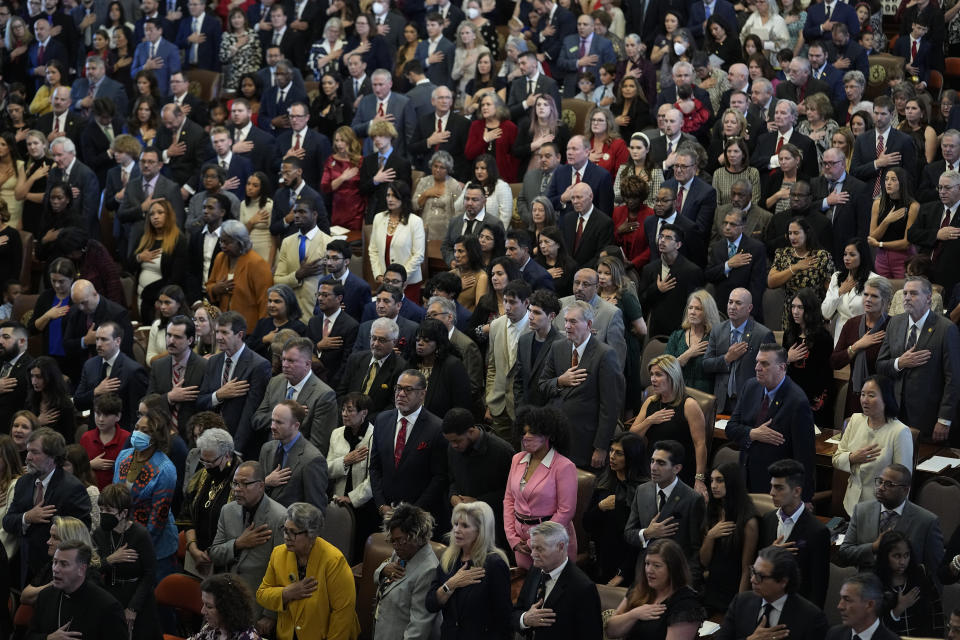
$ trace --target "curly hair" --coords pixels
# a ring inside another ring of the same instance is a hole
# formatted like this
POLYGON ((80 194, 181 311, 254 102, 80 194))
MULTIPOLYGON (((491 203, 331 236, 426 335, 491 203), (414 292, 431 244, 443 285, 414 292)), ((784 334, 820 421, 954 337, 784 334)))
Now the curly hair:
POLYGON ((435 524, 435 519, 430 513, 410 503, 402 502, 395 506, 392 512, 384 518, 382 529, 388 536, 393 529, 398 528, 415 543, 419 546, 429 543, 435 524))
POLYGON ((231 634, 246 631, 252 627, 256 619, 254 598, 248 586, 237 574, 231 573, 214 574, 205 579, 200 586, 202 592, 209 594, 213 596, 221 627, 231 634))
POLYGON ((570 430, 566 415, 561 411, 552 407, 544 407, 522 406, 517 411, 516 421, 517 431, 522 435, 525 431, 532 435, 540 435, 547 438, 552 448, 556 449, 558 453, 565 455, 569 449, 570 430))

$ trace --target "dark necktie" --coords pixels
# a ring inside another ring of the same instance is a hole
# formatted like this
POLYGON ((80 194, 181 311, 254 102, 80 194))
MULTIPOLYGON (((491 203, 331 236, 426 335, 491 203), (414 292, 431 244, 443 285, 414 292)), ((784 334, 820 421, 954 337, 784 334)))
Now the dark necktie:
POLYGON ((543 602, 546 597, 546 592, 548 584, 551 579, 550 573, 543 572, 540 582, 537 589, 536 600, 538 602, 543 602))
POLYGON ((912 348, 916 346, 918 337, 918 327, 915 323, 911 328, 906 345, 906 350, 910 350, 912 348))
POLYGON ((274 469, 279 468, 283 469, 284 455, 284 448, 282 443, 278 443, 277 449, 274 457, 273 466, 274 469))
POLYGON ((666 496, 663 489, 658 490, 657 501, 658 505, 657 509, 658 513, 662 512, 666 502, 666 496))
POLYGON ((579 250, 584 228, 584 220, 583 216, 578 216, 578 221, 576 231, 575 241, 574 246, 574 254, 579 250))
MULTIPOLYGON (((727 395, 732 398, 736 392, 736 374, 740 360, 739 358, 730 364, 730 370, 728 378, 728 384, 727 395)), ((735 329, 731 332, 730 343, 732 345, 741 342, 741 332, 739 329, 735 329)))
POLYGON ((474 235, 474 228, 477 221, 474 217, 473 219, 467 219, 466 226, 465 235, 474 235))
POLYGON ((222 375, 222 385, 227 384, 230 380, 230 376, 232 363, 232 359, 228 356, 226 356, 222 375))
POLYGON ((900 516, 895 510, 884 510, 881 515, 879 525, 879 533, 883 533, 891 530, 895 528, 900 516))
POLYGON ((764 606, 762 612, 761 617, 765 622, 767 627, 773 626, 770 620, 771 614, 773 610, 773 605, 768 602, 764 606))
MULTIPOLYGON (((949 207, 945 207, 940 227, 941 229, 947 227, 952 226, 952 218, 949 207)), ((936 262, 937 261, 942 250, 943 241, 937 241, 931 256, 932 261, 936 262)))
POLYGON ((307 236, 302 234, 299 237, 299 261, 302 265, 306 257, 307 241, 307 236))
POLYGON ((756 426, 760 426, 767 421, 769 410, 770 401, 769 400, 769 396, 764 390, 763 398, 756 420, 756 426))
POLYGON ((101 381, 105 380, 108 376, 108 364, 106 360, 103 360, 102 363, 100 373, 100 379, 101 381))
POLYGON ((405 445, 407 432, 408 420, 405 418, 401 418, 400 421, 401 427, 397 434, 394 454, 395 468, 398 468, 405 445))

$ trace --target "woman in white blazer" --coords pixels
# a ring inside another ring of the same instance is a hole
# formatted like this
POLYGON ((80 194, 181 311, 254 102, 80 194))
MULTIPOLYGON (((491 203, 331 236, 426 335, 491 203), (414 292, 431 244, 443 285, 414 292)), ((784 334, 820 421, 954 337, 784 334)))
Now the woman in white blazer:
POLYGON ((368 251, 372 272, 378 283, 380 283, 388 265, 398 263, 403 265, 407 273, 407 280, 404 295, 410 299, 419 302, 422 274, 420 266, 424 259, 426 247, 425 233, 422 219, 412 212, 410 186, 400 180, 389 184, 387 188, 386 201, 388 210, 379 213, 374 217, 368 251))
MULTIPOLYGON (((373 501, 369 473, 369 455, 374 427, 367 417, 373 405, 368 395, 352 391, 344 396, 341 411, 343 425, 332 432, 327 458, 329 480, 333 483, 333 496, 331 503, 345 507, 352 506, 356 515, 356 540, 365 541, 367 536, 378 528, 379 518, 373 501)), ((354 548, 362 549, 362 545, 354 548)))

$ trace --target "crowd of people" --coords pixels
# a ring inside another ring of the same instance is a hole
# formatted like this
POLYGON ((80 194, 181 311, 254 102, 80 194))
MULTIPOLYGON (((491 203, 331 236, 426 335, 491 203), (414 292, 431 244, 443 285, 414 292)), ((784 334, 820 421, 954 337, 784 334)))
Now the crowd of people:
POLYGON ((906 0, 890 15, 876 2, 781 0, 464 0, 236 0, 0 0, 0 594, 12 593, 22 626, 0 611, 0 637, 154 639, 181 631, 199 640, 356 638, 363 627, 353 573, 370 535, 385 536, 393 552, 377 569, 372 637, 537 638, 692 640, 708 617, 722 622, 716 637, 805 640, 960 635, 960 611, 942 611, 941 589, 960 579, 960 532, 942 531, 937 516, 910 501, 917 443, 960 444, 960 166, 960 96, 934 82, 960 50, 959 0, 906 0), (841 545, 815 514, 815 427, 843 429, 832 466, 849 475, 839 514, 850 521, 841 545), (175 573, 197 580, 203 628, 179 629, 153 590, 175 573), (352 511, 353 543, 337 547, 323 535, 330 510, 352 511), (714 416, 727 415, 726 438, 740 453, 738 462, 712 461, 714 416), (827 602, 830 559, 860 570, 827 602), (892 53, 884 85, 868 87, 870 55, 892 53), (602 614, 598 584, 626 590, 616 610, 602 614), (770 494, 775 508, 762 514, 749 494, 770 494), (838 608, 843 626, 828 631, 824 607, 838 608), (24 314, 22 291, 39 292, 24 314), (511 600, 511 574, 524 580, 511 600))

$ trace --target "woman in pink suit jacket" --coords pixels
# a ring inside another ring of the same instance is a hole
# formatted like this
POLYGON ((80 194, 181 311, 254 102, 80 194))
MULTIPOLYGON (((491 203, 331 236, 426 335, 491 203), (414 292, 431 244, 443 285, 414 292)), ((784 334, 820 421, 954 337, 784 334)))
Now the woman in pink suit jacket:
POLYGON ((532 565, 529 545, 529 529, 539 523, 548 520, 564 525, 570 537, 568 552, 571 560, 575 560, 577 552, 576 535, 572 521, 577 507, 577 471, 574 463, 562 454, 568 443, 568 427, 562 414, 554 408, 536 407, 518 415, 517 424, 523 424, 522 451, 513 457, 504 498, 504 525, 506 537, 515 554, 517 565, 528 570, 532 565))

